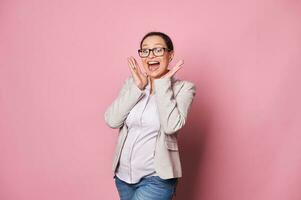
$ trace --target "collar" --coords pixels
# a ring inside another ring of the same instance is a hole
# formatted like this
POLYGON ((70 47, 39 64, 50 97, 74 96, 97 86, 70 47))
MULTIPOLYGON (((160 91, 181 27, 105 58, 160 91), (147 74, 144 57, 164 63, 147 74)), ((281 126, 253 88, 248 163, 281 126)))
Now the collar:
POLYGON ((150 82, 148 82, 147 87, 146 85, 145 90, 148 90, 149 92, 150 88, 150 82))
MULTIPOLYGON (((171 78, 171 82, 172 84, 178 79, 174 76, 172 76, 171 78)), ((150 82, 148 82, 147 87, 146 85, 145 90, 150 91, 150 82)))

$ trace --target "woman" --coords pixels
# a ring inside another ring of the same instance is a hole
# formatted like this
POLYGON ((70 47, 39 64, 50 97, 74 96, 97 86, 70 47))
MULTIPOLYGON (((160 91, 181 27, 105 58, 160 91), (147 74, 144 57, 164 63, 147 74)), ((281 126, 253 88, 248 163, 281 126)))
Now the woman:
POLYGON ((112 128, 119 128, 119 133, 118 140, 115 151, 115 156, 113 162, 113 170, 116 186, 121 200, 171 200, 175 192, 178 178, 182 176, 181 166, 177 141, 177 136, 178 132, 184 125, 196 91, 195 85, 191 82, 177 79, 173 75, 183 66, 183 60, 180 60, 172 69, 168 69, 169 64, 173 58, 174 54, 173 44, 169 36, 161 32, 150 32, 141 39, 139 52, 145 73, 142 72, 136 60, 132 57, 128 58, 128 64, 131 74, 126 80, 118 96, 108 108, 105 113, 105 120, 107 125, 112 128))

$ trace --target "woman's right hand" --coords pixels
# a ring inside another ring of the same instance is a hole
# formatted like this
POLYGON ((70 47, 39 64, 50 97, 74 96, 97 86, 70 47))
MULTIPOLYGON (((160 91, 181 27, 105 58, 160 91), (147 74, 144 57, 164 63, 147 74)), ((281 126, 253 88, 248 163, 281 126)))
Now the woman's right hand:
POLYGON ((140 90, 144 90, 144 89, 148 83, 148 75, 146 73, 142 73, 140 67, 134 57, 130 56, 132 57, 127 58, 128 62, 128 65, 130 69, 134 80, 137 86, 140 90))

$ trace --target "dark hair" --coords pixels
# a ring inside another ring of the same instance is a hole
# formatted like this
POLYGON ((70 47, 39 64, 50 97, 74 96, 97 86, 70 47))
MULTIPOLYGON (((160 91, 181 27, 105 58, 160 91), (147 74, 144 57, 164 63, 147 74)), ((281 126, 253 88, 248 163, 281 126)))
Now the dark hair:
POLYGON ((170 37, 166 34, 162 32, 159 32, 153 31, 148 33, 142 38, 142 39, 140 43, 140 48, 142 48, 142 44, 145 39, 150 36, 159 36, 164 40, 166 45, 168 46, 166 47, 170 50, 168 51, 173 51, 174 49, 172 41, 170 37))

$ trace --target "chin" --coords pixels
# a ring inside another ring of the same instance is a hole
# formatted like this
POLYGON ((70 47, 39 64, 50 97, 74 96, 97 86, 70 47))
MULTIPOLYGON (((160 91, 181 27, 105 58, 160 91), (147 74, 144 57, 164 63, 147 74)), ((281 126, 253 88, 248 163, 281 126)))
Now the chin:
POLYGON ((149 76, 154 78, 158 78, 161 77, 162 73, 161 71, 149 71, 149 76))
POLYGON ((149 68, 148 71, 149 76, 156 78, 157 78, 161 77, 164 73, 165 69, 164 71, 164 68, 161 68, 154 71, 151 71, 149 68))

